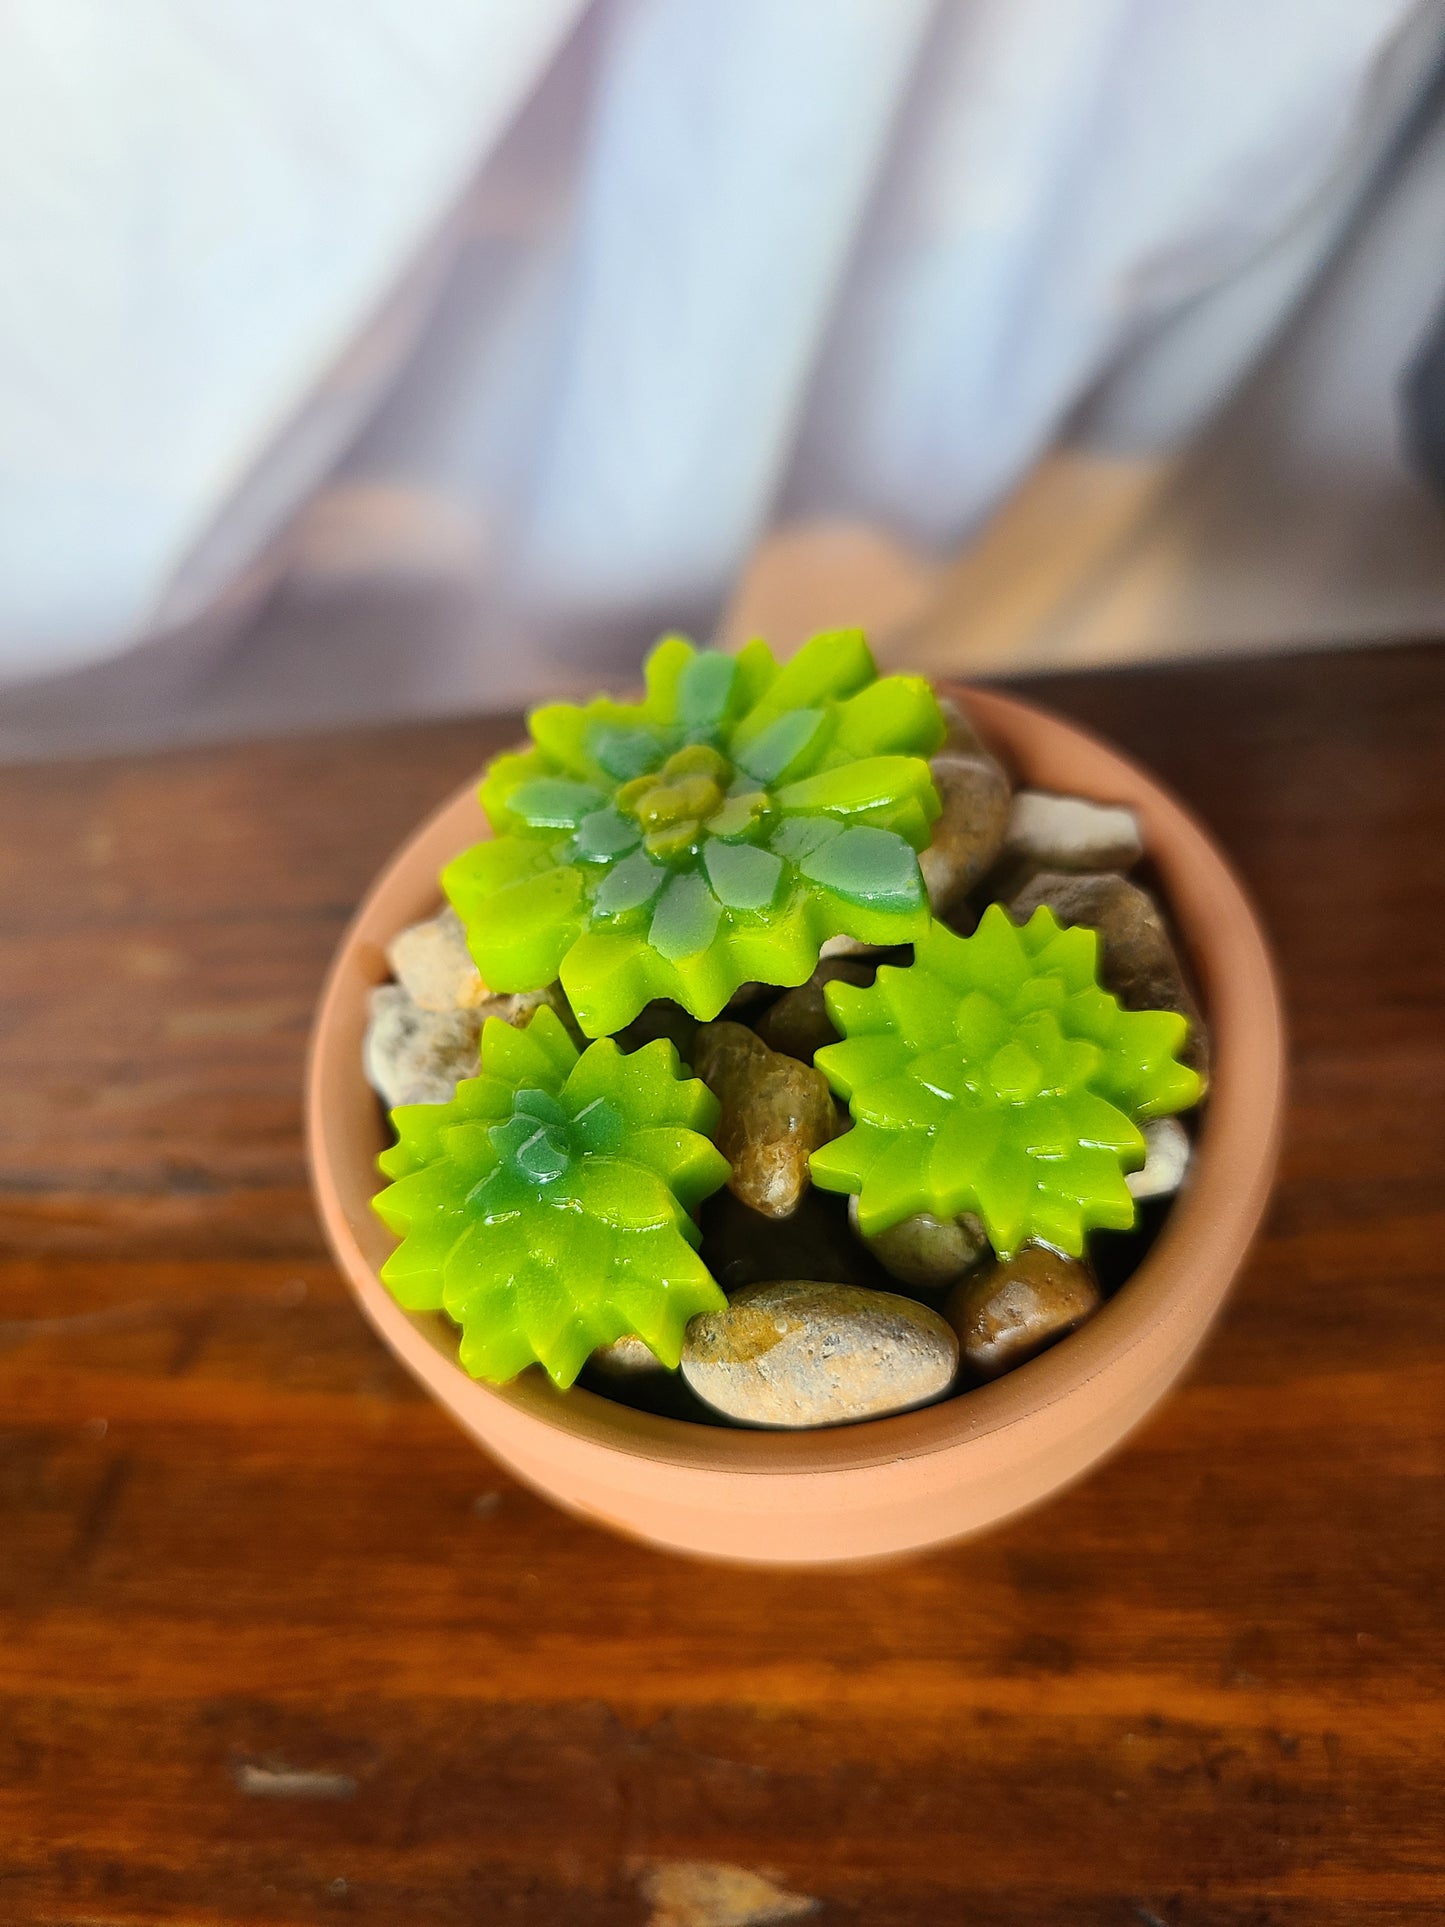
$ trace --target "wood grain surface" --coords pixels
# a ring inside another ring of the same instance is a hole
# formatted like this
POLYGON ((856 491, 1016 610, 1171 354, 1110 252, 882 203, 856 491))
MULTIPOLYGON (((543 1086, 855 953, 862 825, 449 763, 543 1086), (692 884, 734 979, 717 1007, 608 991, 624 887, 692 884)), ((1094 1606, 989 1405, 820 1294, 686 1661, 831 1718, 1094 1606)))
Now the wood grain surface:
POLYGON ((1292 1126, 1268 1234, 1193 1377, 1116 1459, 1056 1503, 985 1538, 884 1570, 796 1575, 711 1569, 635 1547, 568 1519, 510 1482, 421 1397, 356 1314, 318 1239, 301 1162, 299 1088, 309 1014, 341 925, 379 861, 424 812, 515 732, 515 722, 452 724, 0 773, 0 1924, 212 1923, 722 1927, 806 1917, 825 1927, 1368 1927, 1445 1921, 1445 1445, 1445 650, 1422 647, 1049 680, 1026 692, 1105 732, 1172 781, 1233 852, 1278 943, 1294 1033, 1292 1126))

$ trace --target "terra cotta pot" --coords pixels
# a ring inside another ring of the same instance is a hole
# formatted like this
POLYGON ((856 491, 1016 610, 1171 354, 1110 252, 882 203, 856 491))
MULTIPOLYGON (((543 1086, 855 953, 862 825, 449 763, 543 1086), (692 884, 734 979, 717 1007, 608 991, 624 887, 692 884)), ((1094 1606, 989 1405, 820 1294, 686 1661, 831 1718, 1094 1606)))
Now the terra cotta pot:
POLYGON ((376 1277, 394 1242, 371 1208, 387 1127, 360 1065, 369 990, 389 977, 383 948, 400 929, 436 911, 443 863, 488 832, 472 781, 438 810, 397 853, 370 890, 338 948, 315 1020, 307 1082, 308 1146, 321 1217, 340 1267, 380 1337, 457 1421, 517 1476, 572 1512, 657 1546, 757 1564, 813 1564, 893 1555, 977 1531, 1053 1494, 1103 1457, 1151 1410, 1191 1360, 1240 1266, 1264 1212, 1275 1164, 1283 1099, 1283 1024, 1267 947, 1250 906, 1227 864, 1201 827, 1144 771, 1074 726, 1021 702, 983 691, 950 690, 1028 785, 1133 808, 1200 988, 1213 1037, 1212 1082, 1188 1182, 1139 1268, 1084 1328, 998 1381, 910 1414, 796 1434, 715 1428, 646 1414, 576 1387, 562 1394, 536 1369, 500 1389, 471 1379, 458 1364, 456 1330, 443 1315, 403 1312, 376 1277))

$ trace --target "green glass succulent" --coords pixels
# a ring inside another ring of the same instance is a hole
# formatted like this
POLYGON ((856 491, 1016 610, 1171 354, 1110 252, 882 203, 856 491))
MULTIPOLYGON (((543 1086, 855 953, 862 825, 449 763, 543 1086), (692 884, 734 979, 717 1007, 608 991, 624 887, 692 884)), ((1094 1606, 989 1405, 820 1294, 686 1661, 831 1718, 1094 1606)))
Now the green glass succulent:
POLYGON ((697 1313, 721 1309, 727 1301, 696 1252, 700 1234, 690 1212, 725 1181, 730 1167, 705 1134, 716 1125, 718 1102, 700 1081, 680 1078, 676 1048, 662 1039, 625 1057, 610 1039, 578 1052, 555 1013, 543 1006, 523 1030, 493 1018, 482 1027, 480 1076, 460 1084, 449 1104, 401 1106, 392 1113, 399 1140, 378 1162, 393 1182, 374 1199, 375 1209, 401 1241, 379 1274, 394 1296, 408 1310, 443 1310, 462 1327, 460 1361, 472 1375, 500 1383, 539 1361, 559 1387, 569 1386, 592 1351, 630 1333, 642 1339, 668 1367, 678 1365, 686 1322, 697 1313))
POLYGON ((1097 983, 1097 934, 1086 927, 1062 929, 1046 906, 1019 929, 995 903, 969 939, 935 923, 917 943, 912 966, 880 968, 873 988, 830 983, 824 997, 843 1041, 818 1050, 815 1061, 849 1105, 854 1128, 812 1154, 812 1179, 823 1189, 857 1193, 860 1231, 873 1235, 922 1210, 946 1221, 967 1210, 978 1214, 1001 1257, 1034 1239, 1080 1257, 1090 1227, 1128 1229, 1136 1212, 1123 1175, 1143 1163, 1146 1148, 1137 1123, 1187 1108, 1202 1094, 1199 1076, 1176 1060, 1188 1023, 1173 1011, 1127 1011, 1097 983))
POLYGON ((530 717, 532 747, 494 762, 480 794, 496 835, 452 861, 442 879, 483 977, 493 991, 529 991, 560 977, 584 1033, 596 1037, 621 1030, 652 998, 671 998, 698 1018, 711 1019, 745 980, 792 986, 808 979, 825 939, 841 934, 882 945, 911 941, 926 928, 929 912, 918 861, 940 807, 925 759, 942 741, 944 726, 932 688, 921 677, 879 676, 860 631, 818 634, 781 666, 763 642, 751 642, 734 656, 668 637, 648 658, 644 701, 546 705, 530 717))

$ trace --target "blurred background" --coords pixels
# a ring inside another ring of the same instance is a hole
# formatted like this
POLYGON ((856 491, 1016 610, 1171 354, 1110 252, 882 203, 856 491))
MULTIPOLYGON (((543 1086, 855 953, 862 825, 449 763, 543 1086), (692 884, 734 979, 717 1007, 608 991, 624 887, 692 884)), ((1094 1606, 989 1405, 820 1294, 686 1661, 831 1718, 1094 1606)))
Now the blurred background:
POLYGON ((1445 13, 1436 0, 285 0, 11 0, 0 85, 0 755, 11 758, 497 707, 625 673, 664 626, 731 640, 755 628, 783 646, 826 622, 864 621, 883 660, 970 673, 1436 634, 1445 629, 1445 13))

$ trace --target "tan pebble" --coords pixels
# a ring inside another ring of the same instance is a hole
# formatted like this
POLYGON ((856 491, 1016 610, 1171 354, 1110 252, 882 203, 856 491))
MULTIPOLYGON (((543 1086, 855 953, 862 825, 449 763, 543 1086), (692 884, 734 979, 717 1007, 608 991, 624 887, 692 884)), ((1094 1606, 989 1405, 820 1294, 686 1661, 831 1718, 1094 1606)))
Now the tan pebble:
POLYGON ((517 1027, 525 1027, 537 1009, 545 1006, 553 1010, 563 1024, 579 1051, 585 1049, 589 1041, 583 1034, 561 984, 555 982, 538 990, 516 993, 501 993, 488 997, 479 1008, 483 1021, 494 1016, 517 1027))
POLYGON ((1101 1295, 1091 1266, 1041 1245, 1025 1245, 1009 1259, 993 1261, 959 1283, 950 1294, 943 1311, 959 1338, 963 1362, 976 1376, 991 1380, 1013 1369, 1083 1323, 1100 1307, 1101 1295))
POLYGON ((434 917, 411 926, 399 933, 387 948, 387 960, 393 974, 420 1009, 435 1012, 443 1012, 480 1005, 487 992, 468 949, 464 928, 455 911, 448 907, 434 917))
POLYGON ((758 1426, 794 1429, 849 1422, 901 1412, 941 1396, 953 1384, 959 1351, 954 1331, 939 1314, 909 1298, 850 1286, 793 1280, 761 1283, 738 1293, 725 1311, 700 1315, 689 1323, 682 1356, 682 1375, 699 1398, 738 1422, 758 1426))
POLYGON ((590 1363, 602 1372, 615 1377, 631 1377, 663 1371, 667 1369, 645 1342, 633 1334, 626 1334, 608 1345, 598 1348, 591 1356, 590 1363))

